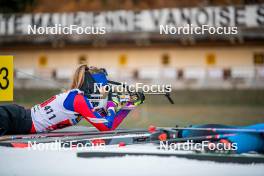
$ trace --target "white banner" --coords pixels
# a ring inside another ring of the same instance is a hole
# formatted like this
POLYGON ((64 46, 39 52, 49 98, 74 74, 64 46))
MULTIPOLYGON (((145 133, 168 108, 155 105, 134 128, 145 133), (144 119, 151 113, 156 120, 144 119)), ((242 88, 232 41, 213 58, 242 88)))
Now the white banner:
POLYGON ((204 25, 217 26, 226 26, 249 27, 264 27, 264 4, 257 5, 216 7, 192 8, 170 8, 136 11, 127 11, 123 10, 117 11, 91 12, 61 13, 48 13, 26 14, 0 14, 0 35, 28 35, 28 26, 47 27, 51 27, 57 25, 66 26, 75 25, 83 27, 91 26, 94 27, 102 27, 106 28, 107 33, 134 32, 158 32, 160 25, 184 26, 186 24, 192 24, 198 26, 204 25))

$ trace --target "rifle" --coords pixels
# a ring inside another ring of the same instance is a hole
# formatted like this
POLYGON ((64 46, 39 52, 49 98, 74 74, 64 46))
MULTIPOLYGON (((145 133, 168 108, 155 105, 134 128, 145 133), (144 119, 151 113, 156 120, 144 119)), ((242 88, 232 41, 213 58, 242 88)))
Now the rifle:
MULTIPOLYGON (((131 91, 129 90, 129 86, 127 85, 116 81, 108 80, 108 83, 114 85, 121 85, 126 89, 129 94, 131 94, 131 91)), ((165 92, 163 95, 168 99, 171 104, 174 104, 174 102, 171 97, 169 92, 165 92)))

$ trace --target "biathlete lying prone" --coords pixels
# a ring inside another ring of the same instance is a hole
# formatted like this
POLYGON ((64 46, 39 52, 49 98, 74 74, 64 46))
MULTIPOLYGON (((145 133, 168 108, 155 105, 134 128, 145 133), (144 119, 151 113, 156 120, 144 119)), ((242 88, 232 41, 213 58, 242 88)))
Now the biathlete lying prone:
MULTIPOLYGON (((139 105, 143 103, 145 99, 144 94, 140 92, 130 93, 130 99, 123 104, 118 98, 112 96, 106 92, 104 86, 108 85, 107 72, 103 69, 99 69, 95 67, 89 67, 86 65, 81 65, 76 69, 73 79, 71 89, 63 93, 54 96, 42 103, 34 106, 30 109, 25 109, 24 107, 13 104, 7 105, 0 105, 0 135, 9 134, 25 134, 46 132, 76 124, 83 118, 89 122, 100 131, 104 131, 115 130, 129 113, 139 105), (95 84, 98 84, 100 88, 96 88, 95 84)), ((235 132, 235 135, 226 138, 227 142, 236 143, 238 148, 236 152, 240 153, 252 151, 263 153, 264 151, 264 138, 263 133, 257 133, 235 132)), ((223 134, 228 133, 223 131, 217 132, 202 130, 200 131, 188 129, 182 129, 180 137, 187 137, 223 134)), ((236 128, 238 127, 210 124, 207 125, 193 126, 193 128, 236 128)), ((264 130, 264 124, 257 124, 242 128, 248 129, 264 130)))
POLYGON ((142 92, 130 93, 131 101, 129 100, 124 104, 121 105, 118 98, 114 97, 109 97, 108 92, 105 91, 105 87, 108 83, 106 70, 102 69, 99 69, 95 67, 89 67, 86 65, 81 65, 76 69, 72 82, 71 89, 63 93, 54 96, 42 103, 34 106, 30 110, 15 104, 5 105, 0 105, 0 135, 7 134, 24 134, 46 132, 62 128, 76 124, 83 118, 89 122, 100 131, 107 131, 116 129, 119 125, 129 113, 131 110, 135 109, 138 105, 142 104, 145 98, 142 92), (93 85, 97 83, 97 87, 93 85))

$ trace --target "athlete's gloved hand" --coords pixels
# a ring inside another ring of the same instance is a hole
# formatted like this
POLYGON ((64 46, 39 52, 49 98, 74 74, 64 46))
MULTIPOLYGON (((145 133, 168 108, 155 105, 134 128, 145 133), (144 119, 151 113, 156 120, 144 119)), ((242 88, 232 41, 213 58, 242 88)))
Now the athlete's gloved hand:
POLYGON ((131 92, 130 95, 130 100, 133 104, 133 105, 137 106, 143 103, 145 99, 145 97, 143 93, 144 92, 131 92))
POLYGON ((106 108, 107 112, 108 117, 109 116, 113 115, 112 116, 116 114, 117 109, 115 108, 117 108, 117 104, 116 104, 112 101, 108 101, 107 104, 106 108))
POLYGON ((115 109, 118 110, 125 106, 130 99, 130 96, 128 95, 123 94, 119 93, 114 93, 116 94, 111 94, 111 97, 109 97, 109 101, 111 101, 115 103, 116 107, 115 109))

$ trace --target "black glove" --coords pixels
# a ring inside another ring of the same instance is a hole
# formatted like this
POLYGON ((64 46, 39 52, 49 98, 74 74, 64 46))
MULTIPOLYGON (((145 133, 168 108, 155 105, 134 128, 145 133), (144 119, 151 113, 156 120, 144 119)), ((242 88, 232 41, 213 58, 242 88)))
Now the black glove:
POLYGON ((138 105, 142 104, 144 102, 145 98, 144 94, 142 93, 144 92, 131 92, 130 95, 130 100, 133 104, 137 106, 138 105))

